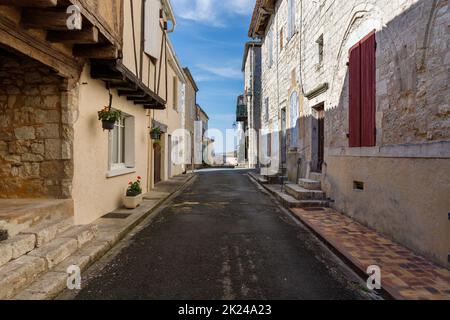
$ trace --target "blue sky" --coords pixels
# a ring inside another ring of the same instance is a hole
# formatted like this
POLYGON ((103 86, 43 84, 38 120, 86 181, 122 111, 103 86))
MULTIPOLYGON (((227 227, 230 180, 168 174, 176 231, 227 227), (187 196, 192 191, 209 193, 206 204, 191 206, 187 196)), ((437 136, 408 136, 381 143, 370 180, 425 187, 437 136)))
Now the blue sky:
MULTIPOLYGON (((225 133, 225 129, 231 129, 235 121, 236 101, 237 97, 243 90, 243 76, 241 69, 244 44, 248 41, 247 32, 255 0, 171 0, 177 20, 177 26, 175 32, 170 35, 176 51, 182 65, 189 67, 199 87, 198 102, 210 117, 209 128, 216 128, 225 133)), ((221 152, 220 144, 216 144, 216 152, 221 152)), ((227 145, 227 151, 233 150, 233 146, 227 145)))

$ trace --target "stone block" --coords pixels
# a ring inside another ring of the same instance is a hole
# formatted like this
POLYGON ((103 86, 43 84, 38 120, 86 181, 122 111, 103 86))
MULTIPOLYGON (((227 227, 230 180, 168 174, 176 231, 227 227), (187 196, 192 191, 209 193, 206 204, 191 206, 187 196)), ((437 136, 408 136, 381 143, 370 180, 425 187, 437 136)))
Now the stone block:
POLYGON ((77 240, 78 244, 78 247, 81 248, 86 244, 91 241, 95 239, 97 232, 97 227, 95 226, 74 226, 69 229, 60 236, 62 238, 66 238, 73 239, 77 240))
POLYGON ((12 249, 12 259, 16 259, 28 253, 34 249, 35 249, 36 241, 36 237, 33 235, 19 235, 7 240, 2 244, 9 245, 10 245, 12 249))
POLYGON ((39 155, 44 156, 45 152, 45 147, 44 143, 33 143, 31 146, 31 152, 39 155))
POLYGON ((48 160, 57 160, 61 159, 61 149, 62 145, 61 144, 61 140, 57 139, 46 139, 45 142, 45 159, 48 160))
POLYGON ((64 260, 72 254, 78 249, 78 241, 74 239, 62 238, 54 240, 50 243, 40 248, 35 250, 28 255, 42 258, 46 261, 48 269, 52 268, 64 260))
POLYGON ((28 153, 26 153, 21 156, 21 161, 24 162, 40 162, 44 160, 44 157, 38 154, 28 153))
POLYGON ((12 259, 12 248, 10 244, 8 244, 0 242, 0 267, 4 265, 12 259))
POLYGON ((32 140, 36 139, 36 135, 35 128, 31 126, 26 126, 28 127, 22 127, 14 129, 15 137, 20 140, 32 140))
POLYGON ((64 166, 62 162, 58 161, 45 161, 41 163, 40 169, 40 176, 43 178, 60 178, 62 175, 64 170, 64 166))
POLYGON ((16 260, 11 261, 2 267, 0 267, 0 300, 9 299, 13 297, 18 291, 28 284, 36 280, 37 277, 47 270, 45 261, 41 258, 26 255, 16 260))
POLYGON ((67 282, 68 276, 66 273, 58 272, 49 272, 25 290, 20 293, 13 298, 16 300, 29 300, 33 301, 42 300, 50 300, 56 296, 67 287, 67 282))
POLYGON ((40 139, 56 139, 60 137, 60 126, 57 124, 46 124, 36 129, 36 137, 40 139))

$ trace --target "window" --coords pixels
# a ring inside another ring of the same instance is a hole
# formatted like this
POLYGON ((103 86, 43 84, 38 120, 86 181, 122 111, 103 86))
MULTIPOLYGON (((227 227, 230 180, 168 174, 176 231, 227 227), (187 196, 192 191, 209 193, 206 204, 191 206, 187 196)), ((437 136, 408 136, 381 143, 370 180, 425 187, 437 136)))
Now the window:
POLYGON ((376 145, 376 112, 375 108, 376 100, 376 43, 375 32, 374 31, 350 49, 349 68, 349 147, 372 147, 376 145))
POLYGON ((323 62, 324 54, 324 41, 323 34, 322 34, 317 41, 318 47, 318 62, 320 66, 323 62))
POLYGON ((173 109, 178 111, 178 89, 178 80, 176 76, 174 76, 173 79, 173 109))
POLYGON ((264 120, 266 123, 269 119, 269 98, 266 98, 264 104, 264 120))
POLYGON ((122 171, 125 169, 129 169, 134 168, 135 164, 134 156, 135 148, 134 143, 135 139, 134 126, 134 117, 129 115, 123 114, 122 118, 116 123, 114 129, 110 133, 110 147, 109 176, 114 176, 116 171, 122 171))
POLYGON ((299 116, 298 107, 298 96, 297 92, 294 91, 291 96, 290 99, 290 124, 291 130, 290 147, 293 148, 297 148, 298 146, 298 120, 299 116))
POLYGON ((268 38, 268 58, 269 68, 272 67, 273 63, 273 32, 271 31, 269 31, 268 38))
POLYGON ((289 39, 294 35, 295 31, 295 21, 296 17, 295 10, 295 0, 288 0, 288 37, 289 39))
POLYGON ((283 28, 281 28, 279 38, 280 36, 280 51, 283 50, 284 45, 284 41, 283 28))
POLYGON ((155 59, 160 59, 161 44, 162 38, 163 33, 160 24, 160 18, 161 0, 145 0, 145 9, 144 42, 144 49, 145 53, 155 59))

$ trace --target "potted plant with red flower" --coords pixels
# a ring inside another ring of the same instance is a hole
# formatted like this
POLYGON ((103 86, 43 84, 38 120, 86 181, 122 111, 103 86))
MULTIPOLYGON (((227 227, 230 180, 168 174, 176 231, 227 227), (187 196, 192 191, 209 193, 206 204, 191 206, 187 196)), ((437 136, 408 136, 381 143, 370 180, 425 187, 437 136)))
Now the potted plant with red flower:
POLYGON ((124 206, 128 209, 134 209, 138 207, 142 202, 143 201, 143 197, 141 183, 142 178, 138 176, 136 181, 130 181, 124 199, 124 206))

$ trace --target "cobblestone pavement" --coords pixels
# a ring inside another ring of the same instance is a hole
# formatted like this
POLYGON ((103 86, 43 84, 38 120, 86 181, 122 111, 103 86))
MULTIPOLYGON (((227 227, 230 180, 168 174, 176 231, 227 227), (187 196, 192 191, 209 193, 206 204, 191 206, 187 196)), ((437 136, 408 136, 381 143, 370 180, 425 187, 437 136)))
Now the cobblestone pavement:
POLYGON ((427 299, 450 300, 450 273, 447 269, 439 267, 416 255, 409 250, 385 238, 379 234, 347 217, 331 209, 311 212, 300 209, 291 210, 305 223, 327 241, 364 273, 370 265, 376 265, 381 268, 382 282, 383 288, 396 299, 427 299))
POLYGON ((366 299, 374 297, 364 290, 361 280, 321 243, 312 233, 276 204, 273 199, 248 178, 245 171, 234 170, 220 171, 200 172, 197 180, 180 195, 164 206, 152 222, 139 227, 108 261, 101 261, 83 276, 83 288, 74 299, 278 299, 366 299))

